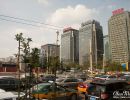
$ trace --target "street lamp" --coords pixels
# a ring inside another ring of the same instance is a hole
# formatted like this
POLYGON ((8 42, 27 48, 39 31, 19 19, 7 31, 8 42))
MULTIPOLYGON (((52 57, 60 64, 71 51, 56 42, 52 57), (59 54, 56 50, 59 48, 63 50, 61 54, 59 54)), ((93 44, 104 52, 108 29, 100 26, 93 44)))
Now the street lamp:
POLYGON ((105 71, 105 67, 106 63, 105 54, 103 54, 103 74, 105 71))

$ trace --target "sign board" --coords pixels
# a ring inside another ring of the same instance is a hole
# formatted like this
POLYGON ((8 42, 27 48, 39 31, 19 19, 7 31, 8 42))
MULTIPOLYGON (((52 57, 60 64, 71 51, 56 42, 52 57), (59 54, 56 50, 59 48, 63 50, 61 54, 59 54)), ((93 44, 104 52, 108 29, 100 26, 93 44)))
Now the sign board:
POLYGON ((126 69, 127 64, 126 63, 122 63, 121 65, 123 69, 126 69))
POLYGON ((116 15, 124 12, 124 8, 122 8, 112 11, 113 15, 116 15))

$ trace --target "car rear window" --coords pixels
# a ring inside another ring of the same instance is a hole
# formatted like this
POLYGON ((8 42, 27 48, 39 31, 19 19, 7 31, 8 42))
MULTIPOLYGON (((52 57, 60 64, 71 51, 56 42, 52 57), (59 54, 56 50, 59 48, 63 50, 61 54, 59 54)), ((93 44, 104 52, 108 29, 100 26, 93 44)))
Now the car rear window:
POLYGON ((104 85, 90 84, 89 87, 89 91, 94 91, 105 92, 106 90, 106 86, 104 85))

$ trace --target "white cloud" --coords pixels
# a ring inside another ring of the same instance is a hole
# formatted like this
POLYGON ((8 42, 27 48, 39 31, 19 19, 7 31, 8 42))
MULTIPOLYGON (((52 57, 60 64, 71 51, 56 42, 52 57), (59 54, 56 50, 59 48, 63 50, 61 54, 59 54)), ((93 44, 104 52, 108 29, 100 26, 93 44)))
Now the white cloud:
POLYGON ((44 4, 45 5, 49 5, 49 0, 38 0, 38 2, 44 4))
POLYGON ((51 24, 56 25, 60 26, 59 25, 67 27, 69 26, 73 26, 77 27, 84 21, 86 21, 90 19, 93 19, 99 12, 94 9, 90 9, 83 5, 78 5, 74 7, 70 6, 66 7, 68 8, 62 8, 58 9, 53 13, 52 13, 48 19, 47 18, 46 23, 50 23, 51 24))

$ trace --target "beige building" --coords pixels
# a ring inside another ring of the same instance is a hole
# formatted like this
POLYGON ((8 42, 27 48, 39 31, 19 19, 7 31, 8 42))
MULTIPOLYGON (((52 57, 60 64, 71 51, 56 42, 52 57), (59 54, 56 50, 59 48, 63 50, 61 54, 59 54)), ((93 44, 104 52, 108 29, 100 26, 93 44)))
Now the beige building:
POLYGON ((60 45, 52 44, 45 44, 47 45, 42 45, 41 47, 40 60, 43 65, 44 65, 45 61, 46 59, 48 62, 49 58, 55 57, 59 57, 60 55, 60 45))
POLYGON ((109 38, 110 44, 111 58, 113 62, 118 62, 122 63, 126 62, 130 60, 130 12, 126 11, 125 12, 123 8, 122 8, 114 11, 113 10, 113 14, 109 20, 108 23, 109 38))

